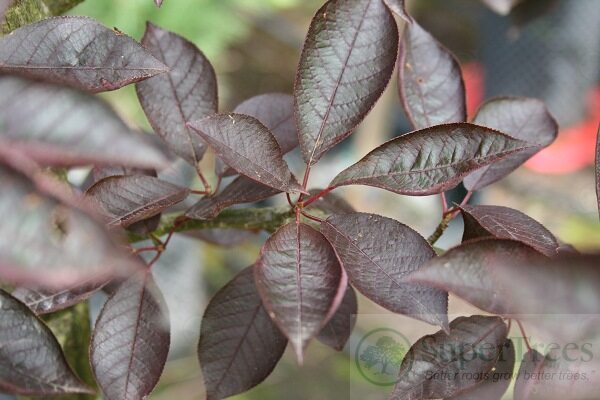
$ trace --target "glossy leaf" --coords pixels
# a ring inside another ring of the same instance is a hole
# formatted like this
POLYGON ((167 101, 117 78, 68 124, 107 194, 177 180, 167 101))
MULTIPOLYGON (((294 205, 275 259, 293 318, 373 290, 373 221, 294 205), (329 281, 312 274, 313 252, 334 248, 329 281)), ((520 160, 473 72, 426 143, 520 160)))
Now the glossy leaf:
POLYGON ((21 301, 37 315, 52 313, 66 308, 85 300, 105 285, 107 281, 97 280, 92 280, 91 282, 85 283, 79 283, 75 286, 50 289, 46 288, 32 289, 34 288, 19 287, 11 294, 16 298, 21 301))
POLYGON ((501 131, 517 139, 530 143, 534 145, 531 149, 509 156, 478 170, 467 176, 464 180, 465 187, 469 190, 478 190, 503 178, 517 168, 537 152, 554 141, 558 133, 558 125, 542 101, 531 98, 496 98, 485 103, 479 110, 473 122, 477 124, 501 131))
POLYGON ((169 72, 141 82, 136 85, 139 100, 154 130, 173 152, 195 167, 201 159, 206 149, 206 143, 186 126, 186 122, 200 119, 217 112, 217 85, 215 73, 209 61, 195 45, 180 36, 157 27, 151 23, 147 23, 146 31, 142 43, 154 56, 169 67, 169 72))
POLYGON ((346 284, 341 268, 333 250, 322 234, 305 224, 290 223, 277 230, 266 242, 261 250, 261 255, 255 267, 255 279, 260 295, 269 314, 289 340, 295 351, 300 363, 302 363, 304 350, 310 341, 330 319, 342 300, 346 284))
POLYGON ((424 129, 390 140, 368 154, 363 159, 340 173, 329 186, 339 186, 357 184, 378 187, 400 194, 413 195, 428 195, 443 192, 456 186, 468 173, 497 160, 531 147, 528 143, 507 136, 497 131, 467 123, 458 123, 436 126, 424 129))
POLYGON ((187 216, 194 219, 210 219, 215 218, 224 209, 233 205, 247 203, 251 203, 266 199, 280 193, 281 191, 268 186, 263 185, 243 175, 238 177, 218 194, 210 197, 205 197, 200 200, 191 208, 186 213, 187 216))
POLYGON ((108 29, 91 18, 81 17, 54 17, 24 26, 1 38, 0 39, 0 72, 15 73, 34 79, 40 79, 56 83, 69 85, 92 92, 99 92, 117 89, 126 85, 166 72, 168 68, 132 39, 119 31, 108 29))
POLYGON ((149 272, 142 272, 131 277, 119 286, 107 301, 97 319, 90 348, 90 360, 95 377, 107 400, 123 400, 144 399, 153 389, 159 379, 166 361, 170 343, 169 324, 165 303, 149 272))
POLYGON ((189 189, 177 186, 150 176, 140 175, 132 175, 128 176, 113 176, 105 178, 94 184, 86 193, 98 207, 109 218, 108 225, 127 227, 135 223, 156 215, 165 209, 184 200, 189 195, 189 189))
MULTIPOLYGON (((283 155, 287 153, 298 146, 298 138, 294 115, 294 98, 290 95, 279 93, 268 93, 261 95, 255 96, 242 102, 234 109, 234 113, 243 114, 256 118, 272 132, 280 147, 283 155)), ((235 174, 235 170, 231 169, 218 158, 216 165, 216 172, 218 176, 229 176, 235 174)))
POLYGON ((507 390, 511 382, 513 375, 513 371, 515 363, 515 349, 511 340, 507 339, 501 349, 501 353, 495 366, 486 376, 483 380, 472 387, 461 392, 456 395, 449 398, 448 400, 501 400, 504 394, 507 390))
POLYGON ((283 354, 287 344, 287 340, 271 320, 263 305, 254 281, 253 268, 249 267, 242 271, 214 296, 207 307, 202 320, 200 341, 198 347, 198 355, 202 369, 208 400, 220 399, 244 392, 260 383, 270 374, 283 354))
POLYGON ((528 246, 516 241, 487 238, 471 241, 449 250, 441 256, 432 259, 419 270, 412 273, 406 280, 412 282, 417 282, 451 292, 485 311, 497 314, 504 315, 519 312, 513 305, 522 301, 517 297, 509 298, 505 287, 498 285, 494 278, 500 269, 504 267, 508 260, 521 268, 526 268, 538 258, 545 259, 542 255, 528 246))
POLYGON ((406 5, 405 4, 405 0, 383 0, 387 7, 394 13, 400 17, 406 22, 411 23, 414 21, 407 11, 406 5))
POLYGON ((407 226, 392 219, 363 213, 333 215, 321 224, 321 231, 332 245, 353 286, 372 301, 393 312, 404 314, 447 329, 447 293, 421 285, 408 284, 402 281, 403 277, 416 270, 435 256, 435 252, 423 237, 407 226))
POLYGON ((549 231, 541 224, 532 218, 517 210, 506 207, 485 205, 466 205, 461 208, 465 223, 465 229, 462 241, 484 236, 491 236, 503 239, 510 239, 522 242, 530 246, 549 257, 556 256, 560 245, 550 231, 549 231), (488 233, 483 234, 482 230, 488 233))
POLYGON ((91 393, 94 392, 77 378, 67 363, 60 347, 55 337, 45 324, 34 315, 26 306, 6 292, 0 289, 0 343, 4 344, 0 349, 0 390, 10 393, 25 395, 53 395, 69 393, 91 393))
POLYGON ((398 32, 394 19, 381 0, 329 0, 314 16, 309 29, 299 63, 294 92, 297 121, 302 154, 306 164, 315 164, 325 152, 347 137, 368 113, 387 86, 395 65, 398 43, 398 32))
POLYGON ((326 325, 322 328, 317 337, 318 340, 338 351, 342 351, 347 343, 354 328, 358 311, 358 307, 356 294, 352 286, 348 285, 341 303, 335 313, 326 325))
POLYGON ((408 117, 415 129, 423 129, 436 125, 457 122, 465 122, 467 118, 466 111, 465 88, 459 63, 450 52, 417 23, 413 21, 406 26, 400 49, 398 64, 398 85, 401 100, 408 117))
POLYGON ((508 333, 507 327, 500 317, 472 316, 455 318, 450 324, 450 333, 446 334, 442 331, 421 338, 414 344, 404 358, 400 368, 397 383, 392 394, 393 399, 403 400, 443 398, 450 397, 472 386, 481 380, 482 374, 491 370, 495 364, 508 333))
POLYGON ((0 276, 3 280, 19 285, 28 285, 52 288, 62 288, 87 282, 100 282, 112 276, 118 276, 128 273, 140 266, 118 247, 102 226, 78 209, 68 207, 52 197, 38 191, 34 185, 21 175, 0 165, 0 217, 3 222, 0 226, 0 276))
POLYGON ((148 142, 147 138, 132 131, 127 126, 106 103, 95 97, 72 89, 10 76, 0 76, 0 146, 4 145, 13 151, 19 151, 43 165, 64 166, 77 166, 91 164, 135 166, 145 168, 162 168, 166 162, 164 155, 148 142))
POLYGON ((271 132, 259 121, 252 117, 240 114, 219 114, 189 123, 190 127, 196 131, 215 151, 218 156, 226 163, 240 173, 260 183, 285 192, 302 192, 300 185, 296 182, 283 158, 279 145, 271 132))

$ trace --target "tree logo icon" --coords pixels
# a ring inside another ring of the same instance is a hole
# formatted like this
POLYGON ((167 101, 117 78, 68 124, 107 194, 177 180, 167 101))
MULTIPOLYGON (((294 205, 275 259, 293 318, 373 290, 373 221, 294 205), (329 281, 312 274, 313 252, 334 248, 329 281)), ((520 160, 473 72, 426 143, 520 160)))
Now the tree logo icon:
POLYGON ((395 384, 399 378, 398 375, 403 360, 410 347, 410 343, 406 337, 393 329, 387 328, 380 328, 368 332, 361 340, 356 348, 355 361, 358 370, 365 379, 374 384, 380 386, 389 386, 395 384))

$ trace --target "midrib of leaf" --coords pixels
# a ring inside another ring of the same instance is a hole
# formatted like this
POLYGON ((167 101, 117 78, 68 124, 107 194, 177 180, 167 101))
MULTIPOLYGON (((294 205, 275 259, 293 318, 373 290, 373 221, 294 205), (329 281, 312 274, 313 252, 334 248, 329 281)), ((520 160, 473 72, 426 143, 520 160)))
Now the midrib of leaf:
POLYGON ((298 292, 297 320, 297 344, 302 347, 300 349, 296 349, 298 353, 298 357, 302 359, 303 346, 302 333, 302 306, 303 298, 302 294, 301 271, 301 253, 300 228, 300 224, 298 220, 296 222, 296 284, 298 292))
MULTIPOLYGON (((182 108, 180 100, 175 88, 170 71, 167 75, 169 84, 171 88, 172 94, 176 101, 175 102, 185 129, 186 135, 187 140, 193 154, 194 160, 198 163, 200 159, 197 153, 189 129, 186 124, 187 121, 182 108)), ((156 35, 152 34, 157 42, 157 48, 160 54, 161 60, 166 65, 167 61, 164 52, 162 48, 160 39, 156 35)), ((194 56, 191 65, 193 65, 195 60, 195 54, 194 56)))
POLYGON ((256 306, 250 321, 245 329, 244 333, 234 349, 233 356, 229 361, 225 369, 215 387, 215 391, 218 392, 220 387, 224 380, 232 365, 234 360, 237 356, 239 351, 247 336, 260 310, 262 306, 262 302, 258 302, 258 305, 256 306))
MULTIPOLYGON (((326 221, 324 221, 344 238, 357 250, 362 254, 378 269, 394 283, 399 289, 402 285, 399 283, 391 276, 384 269, 359 247, 354 242, 351 238, 345 235, 345 234, 332 224, 326 221)), ((424 311, 428 311, 428 307, 410 293, 403 293, 415 301, 424 311)), ((439 323, 443 323, 437 317, 439 323)))
POLYGON ((141 291, 140 300, 138 304, 138 308, 136 321, 134 329, 134 335, 132 339, 131 350, 128 363, 127 372, 125 379, 125 385, 123 393, 124 398, 127 398, 129 383, 130 383, 131 367, 134 357, 134 352, 136 348, 138 336, 139 336, 139 328, 140 322, 142 315, 143 302, 145 297, 146 287, 149 272, 145 272, 143 280, 141 283, 141 291))
MULTIPOLYGON (((312 165, 316 149, 321 146, 319 143, 323 134, 326 125, 328 120, 331 109, 341 83, 341 81, 347 67, 350 58, 354 49, 356 41, 361 29, 368 10, 370 7, 372 0, 369 0, 364 10, 357 28, 355 32, 349 48, 348 54, 345 59, 340 72, 333 92, 329 100, 326 111, 319 129, 309 160, 307 164, 308 166, 312 165)), ((325 24, 327 21, 326 16, 325 18, 325 24)))

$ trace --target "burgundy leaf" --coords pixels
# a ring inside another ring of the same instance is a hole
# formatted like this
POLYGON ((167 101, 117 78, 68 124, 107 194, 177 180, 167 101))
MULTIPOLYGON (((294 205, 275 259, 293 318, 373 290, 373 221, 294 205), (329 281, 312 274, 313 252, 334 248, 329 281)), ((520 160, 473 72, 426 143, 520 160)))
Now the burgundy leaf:
POLYGON ((495 365, 508 333, 507 327, 501 318, 485 316, 458 317, 450 323, 450 333, 446 334, 442 331, 421 338, 414 344, 404 358, 400 368, 397 383, 391 397, 398 400, 429 399, 450 397, 472 386, 480 381, 484 373, 490 371, 495 365))
POLYGON ((283 354, 287 344, 287 340, 272 321, 263 306, 254 281, 253 268, 249 267, 241 272, 215 295, 208 305, 202 320, 198 355, 202 369, 208 400, 221 399, 241 393, 259 384, 270 374, 283 354))
POLYGON ((545 356, 533 349, 524 354, 515 382, 514 391, 514 400, 526 400, 531 399, 532 392, 541 385, 540 381, 536 379, 531 379, 531 377, 538 376, 542 369, 545 356), (526 374, 530 378, 526 380, 526 374))
MULTIPOLYGON (((325 196, 321 197, 317 200, 305 208, 309 209, 313 207, 331 214, 338 214, 351 213, 355 212, 354 208, 343 198, 333 193, 327 193, 325 196)), ((310 196, 314 196, 321 192, 321 189, 313 189, 309 191, 310 196)))
POLYGON ((317 337, 318 340, 338 351, 342 351, 346 344, 354 328, 356 321, 358 304, 356 294, 352 286, 348 285, 341 303, 335 313, 319 333, 317 337))
POLYGON ((298 67, 294 95, 300 145, 304 159, 310 165, 317 162, 325 152, 350 135, 355 127, 361 122, 380 96, 387 85, 392 74, 397 55, 398 33, 394 19, 381 0, 329 0, 314 16, 308 32, 298 67))
POLYGON ((406 22, 411 23, 414 21, 407 11, 405 3, 405 0, 383 0, 386 6, 394 13, 400 17, 406 22))
POLYGON ((301 186, 296 182, 283 158, 279 145, 271 132, 255 118, 240 114, 218 114, 187 124, 201 135, 221 159, 238 172, 260 183, 285 192, 303 192, 301 186))
POLYGON ((169 72, 137 84, 136 88, 139 100, 154 130, 165 142, 173 152, 195 167, 201 159, 206 149, 206 144, 186 126, 186 122, 199 119, 217 112, 217 85, 215 73, 210 63, 199 49, 194 44, 175 34, 164 30, 148 22, 142 44, 157 58, 170 68, 169 72))
POLYGON ((109 219, 108 224, 127 227, 135 223, 156 215, 165 209, 184 200, 189 195, 189 189, 180 187, 150 176, 140 175, 132 175, 128 176, 113 176, 105 178, 94 184, 86 193, 98 207, 109 219))
POLYGON ((435 252, 423 237, 407 226, 392 219, 364 213, 333 215, 321 224, 321 230, 332 245, 342 265, 347 272, 354 287, 374 302, 391 311, 407 315, 447 329, 447 294, 440 290, 432 289, 422 285, 406 284, 402 279, 435 256, 435 252))
POLYGON ((155 58, 139 44, 126 35, 116 30, 110 30, 91 18, 81 17, 54 17, 21 27, 10 34, 0 38, 0 72, 21 74, 26 77, 45 80, 61 84, 67 84, 93 93, 117 89, 124 86, 168 71, 168 67, 155 58))
MULTIPOLYGON (((298 138, 294 116, 294 98, 290 95, 279 93, 269 93, 253 97, 241 103, 234 109, 234 113, 243 114, 256 118, 272 132, 280 147, 283 155, 287 153, 298 146, 298 138)), ((216 172, 218 176, 229 176, 235 174, 235 170, 231 169, 218 158, 216 165, 216 172)))
POLYGON ((111 166, 97 167, 97 166, 92 169, 91 174, 95 183, 105 178, 113 176, 138 175, 146 175, 156 177, 157 175, 156 170, 148 170, 136 168, 115 166, 111 166))
POLYGON ((414 21, 406 25, 403 39, 401 43, 398 65, 398 86, 401 99, 406 112, 415 129, 422 129, 441 124, 466 121, 467 117, 466 111, 465 88, 459 63, 450 52, 417 23, 414 21))
POLYGON ((600 124, 599 124, 597 136, 596 150, 595 167, 596 192, 598 207, 599 213, 600 215, 600 124))
POLYGON ((195 219, 213 219, 224 209, 236 204, 251 203, 266 199, 280 193, 281 191, 268 186, 263 185, 243 175, 238 177, 221 192, 216 195, 202 198, 192 207, 186 212, 186 216, 195 219))
POLYGON ((102 226, 78 209, 68 207, 52 197, 41 192, 23 176, 7 168, 0 165, 0 218, 3 222, 0 226, 0 277, 8 282, 21 285, 41 286, 47 288, 62 288, 92 281, 100 282, 111 276, 121 276, 140 266, 118 247, 102 226))
POLYGON ((482 2, 486 4, 489 8, 500 15, 505 16, 509 14, 513 8, 524 0, 482 0, 482 2))
POLYGON ((451 397, 447 400, 501 400, 504 394, 507 390, 511 382, 513 375, 513 371, 515 363, 515 349, 511 340, 507 339, 502 347, 498 360, 492 371, 489 372, 483 380, 474 386, 463 391, 451 397))
POLYGON ((544 358, 535 349, 525 354, 515 385, 514 400, 552 400, 575 399, 581 400, 597 398, 600 388, 600 384, 596 377, 600 363, 594 356, 597 352, 598 338, 594 340, 585 340, 585 343, 581 343, 570 341, 563 347, 552 344, 547 345, 550 349, 544 358))
POLYGON ((465 243, 448 251, 442 255, 432 259, 420 269, 412 273, 406 280, 429 285, 455 294, 485 311, 496 314, 505 315, 518 312, 514 308, 514 302, 522 302, 519 297, 512 299, 507 296, 506 288, 498 285, 494 278, 499 269, 503 267, 507 260, 524 268, 539 258, 546 259, 542 255, 528 246, 517 241, 494 239, 481 239, 465 243))
POLYGON ((135 166, 145 168, 162 168, 166 163, 166 158, 144 136, 132 131, 107 104, 95 97, 72 89, 9 76, 0 76, 0 146, 4 145, 14 151, 19 151, 43 165, 70 166, 93 164, 135 166))
POLYGON ((68 365, 58 342, 48 327, 31 312, 26 306, 6 292, 0 289, 0 359, 0 390, 8 393, 24 395, 56 395, 68 393, 93 393, 92 389, 79 380, 68 365))
POLYGON ((21 301, 37 315, 41 315, 51 313, 62 310, 87 299, 94 293, 102 288, 108 282, 96 279, 94 279, 89 282, 83 282, 76 285, 59 288, 40 288, 36 289, 23 287, 19 287, 12 292, 13 296, 21 301))
POLYGON ((506 207, 501 206, 479 205, 474 206, 466 205, 461 208, 465 223, 465 230, 463 236, 463 241, 481 237, 493 236, 502 239, 510 239, 522 242, 530 246, 549 257, 556 256, 560 245, 550 231, 547 230, 543 225, 520 211, 506 207))
POLYGON ((277 230, 266 242, 261 251, 261 255, 255 267, 256 284, 263 302, 271 317, 290 341, 297 355, 299 362, 302 363, 304 350, 310 341, 330 319, 340 303, 346 286, 346 281, 333 250, 323 235, 306 224, 290 223, 277 230))
POLYGON ((146 398, 158 381, 166 361, 170 343, 169 322, 165 303, 162 295, 154 283, 149 272, 144 271, 131 277, 120 285, 107 301, 97 319, 90 347, 90 360, 95 377, 107 400, 140 400, 146 398))
POLYGON ((358 184, 382 188, 399 194, 416 195, 427 195, 439 193, 454 187, 470 172, 504 157, 531 148, 530 144, 507 136, 497 131, 467 123, 456 123, 436 126, 416 131, 388 141, 365 156, 362 160, 343 171, 333 180, 330 186, 338 186, 358 184))
POLYGON ((554 141, 558 133, 558 125, 542 101, 531 98, 496 98, 485 103, 479 110, 473 122, 476 124, 498 130, 507 134, 514 138, 530 143, 534 146, 528 150, 509 156, 480 169, 467 176, 464 180, 465 187, 469 190, 477 190, 501 179, 517 168, 537 152, 554 141))
POLYGON ((186 235, 199 239, 208 243, 214 244, 219 246, 228 247, 236 246, 249 240, 257 235, 255 232, 253 232, 241 229, 225 228, 216 228, 212 229, 193 230, 185 232, 186 235))

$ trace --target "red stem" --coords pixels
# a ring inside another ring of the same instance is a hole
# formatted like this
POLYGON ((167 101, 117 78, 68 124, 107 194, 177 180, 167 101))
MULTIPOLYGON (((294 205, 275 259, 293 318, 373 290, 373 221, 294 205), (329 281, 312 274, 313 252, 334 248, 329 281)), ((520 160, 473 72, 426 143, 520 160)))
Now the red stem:
POLYGON ((316 217, 303 211, 301 211, 301 214, 305 217, 311 220, 321 223, 324 221, 323 219, 316 217))
POLYGON ((523 336, 524 341, 527 348, 531 353, 532 349, 527 338, 527 337, 526 333, 522 324, 519 320, 516 320, 516 321, 523 336))
POLYGON ((445 192, 443 192, 440 194, 442 206, 442 214, 446 214, 447 210, 448 212, 447 202, 445 194, 445 192))
POLYGON ((328 187, 325 189, 308 199, 303 203, 303 206, 306 207, 314 202, 320 198, 326 195, 332 191, 336 187, 328 187))

